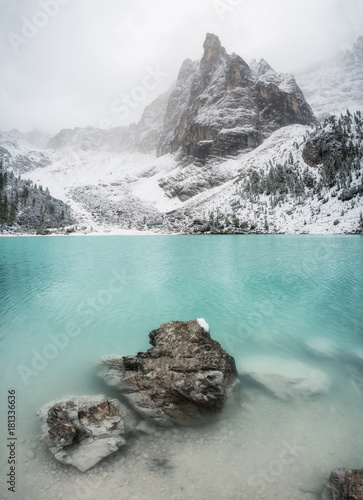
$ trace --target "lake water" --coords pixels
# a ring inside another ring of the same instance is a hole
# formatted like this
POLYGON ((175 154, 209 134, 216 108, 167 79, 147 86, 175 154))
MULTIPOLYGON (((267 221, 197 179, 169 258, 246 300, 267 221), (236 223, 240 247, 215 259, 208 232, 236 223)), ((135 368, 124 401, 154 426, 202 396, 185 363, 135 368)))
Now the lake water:
POLYGON ((1 392, 0 415, 1 497, 23 500, 62 499, 223 499, 317 499, 332 470, 337 467, 363 468, 363 238, 349 236, 267 236, 173 236, 0 238, 0 340, 1 392), (109 393, 107 388, 95 377, 94 362, 100 356, 106 354, 135 354, 148 348, 148 333, 166 321, 202 318, 209 322, 211 334, 235 358, 241 377, 240 401, 213 424, 205 427, 164 430, 137 440, 84 474, 71 467, 60 465, 39 441, 40 427, 36 412, 42 405, 54 399, 69 395, 109 393), (6 492, 7 442, 6 402, 8 389, 15 389, 17 400, 17 490, 16 495, 6 492), (155 469, 150 464, 154 457, 166 459, 169 467, 155 469), (261 374, 268 386, 248 376, 251 372, 261 374), (293 380, 296 373, 307 377, 301 384, 293 380))

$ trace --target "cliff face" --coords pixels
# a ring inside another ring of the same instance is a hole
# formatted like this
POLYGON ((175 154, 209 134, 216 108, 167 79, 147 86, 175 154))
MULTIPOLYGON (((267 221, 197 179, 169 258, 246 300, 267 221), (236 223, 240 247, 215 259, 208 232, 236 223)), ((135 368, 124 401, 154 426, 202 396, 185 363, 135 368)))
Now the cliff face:
POLYGON ((272 70, 264 60, 259 63, 253 62, 250 66, 236 54, 228 55, 216 35, 208 34, 204 44, 204 54, 199 64, 186 60, 180 71, 177 83, 171 94, 166 113, 163 130, 157 150, 159 156, 169 152, 181 151, 181 156, 205 160, 211 157, 223 157, 234 155, 243 150, 250 150, 256 147, 274 131, 283 126, 296 123, 303 124, 314 124, 315 118, 303 95, 292 76, 279 74, 272 70))

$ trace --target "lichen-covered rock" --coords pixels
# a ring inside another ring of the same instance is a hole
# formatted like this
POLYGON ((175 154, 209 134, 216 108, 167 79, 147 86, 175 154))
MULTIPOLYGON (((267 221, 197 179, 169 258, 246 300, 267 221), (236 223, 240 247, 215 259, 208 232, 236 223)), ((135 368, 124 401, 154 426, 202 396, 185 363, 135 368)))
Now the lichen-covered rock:
POLYGON ((323 498, 329 498, 333 500, 363 500, 363 469, 358 470, 342 468, 339 468, 334 470, 331 474, 328 487, 324 494, 323 498))
POLYGON ((238 384, 237 372, 234 360, 217 342, 211 339, 205 320, 193 320, 188 322, 174 321, 162 325, 150 333, 150 343, 154 346, 144 353, 139 353, 135 356, 106 356, 100 359, 99 375, 111 386, 118 389, 136 411, 149 420, 163 426, 169 426, 173 424, 190 425, 203 422, 207 414, 217 413, 222 411, 227 398, 238 384))
POLYGON ((94 466, 101 460, 117 450, 126 443, 127 436, 134 431, 140 421, 133 411, 115 399, 109 400, 103 395, 97 396, 68 397, 63 400, 52 402, 42 407, 38 413, 42 423, 43 438, 57 460, 63 463, 73 465, 83 472, 94 466))

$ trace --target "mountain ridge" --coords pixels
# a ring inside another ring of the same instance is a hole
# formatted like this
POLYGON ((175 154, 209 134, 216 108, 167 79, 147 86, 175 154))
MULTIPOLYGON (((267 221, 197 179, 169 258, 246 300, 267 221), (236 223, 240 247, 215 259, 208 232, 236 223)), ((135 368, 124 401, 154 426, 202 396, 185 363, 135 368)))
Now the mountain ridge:
MULTIPOLYGON (((247 63, 235 53, 228 55, 217 36, 208 33, 204 46, 204 54, 200 61, 184 60, 175 84, 146 108, 138 124, 110 129, 84 128, 64 129, 49 140, 47 148, 37 148, 24 141, 24 135, 0 134, 0 153, 9 171, 28 175, 33 182, 48 185, 56 197, 69 203, 80 226, 90 229, 118 228, 172 233, 203 234, 211 232, 287 232, 350 233, 361 232, 360 214, 362 206, 359 178, 363 169, 360 153, 352 159, 358 167, 350 174, 340 173, 341 165, 348 171, 341 152, 347 148, 338 137, 334 139, 338 153, 332 175, 340 184, 321 185, 318 199, 315 192, 325 171, 321 165, 309 165, 302 152, 312 137, 322 137, 316 144, 323 144, 328 136, 326 127, 332 127, 331 123, 319 125, 312 112, 320 109, 316 103, 310 108, 304 97, 304 84, 300 88, 293 75, 276 73, 264 59, 247 63), (276 177, 281 176, 284 193, 266 194, 261 187, 276 177), (261 193, 250 194, 244 183, 255 186, 258 178, 261 193), (236 196, 236 185, 241 193, 236 196)), ((347 73, 356 83, 347 89, 347 96, 354 95, 355 84, 363 82, 360 53, 363 43, 355 44, 353 56, 348 50, 347 61, 333 64, 332 75, 344 64, 355 71, 347 73)), ((359 134, 349 137, 356 115, 334 118, 355 148, 360 151, 359 134)), ((342 108, 344 101, 342 94, 337 104, 342 108)), ((317 102, 329 106, 324 97, 317 102)), ((314 93, 320 95, 317 83, 314 93)))

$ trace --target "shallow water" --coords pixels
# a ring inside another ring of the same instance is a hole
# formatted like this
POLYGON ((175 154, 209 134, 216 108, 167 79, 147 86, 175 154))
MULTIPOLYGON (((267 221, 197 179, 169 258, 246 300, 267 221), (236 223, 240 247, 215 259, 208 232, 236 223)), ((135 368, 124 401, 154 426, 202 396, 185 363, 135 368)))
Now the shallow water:
POLYGON ((6 484, 6 390, 17 390, 17 493, 8 497, 35 500, 58 498, 213 499, 318 499, 331 470, 338 466, 363 468, 363 238, 347 236, 158 236, 137 237, 1 238, 0 246, 1 443, 1 498, 8 498, 6 484), (281 373, 282 366, 301 365, 319 371, 326 386, 323 391, 310 397, 296 387, 283 399, 247 377, 241 377, 241 393, 239 402, 212 425, 197 429, 162 430, 156 435, 144 436, 84 474, 57 463, 39 442, 40 430, 36 412, 45 402, 67 395, 109 393, 107 388, 94 376, 94 361, 103 354, 132 354, 148 349, 148 333, 165 321, 194 319, 204 317, 210 326, 212 336, 235 357, 240 373, 253 361, 262 372, 266 364, 281 373), (156 457, 164 466, 154 467, 156 457))

